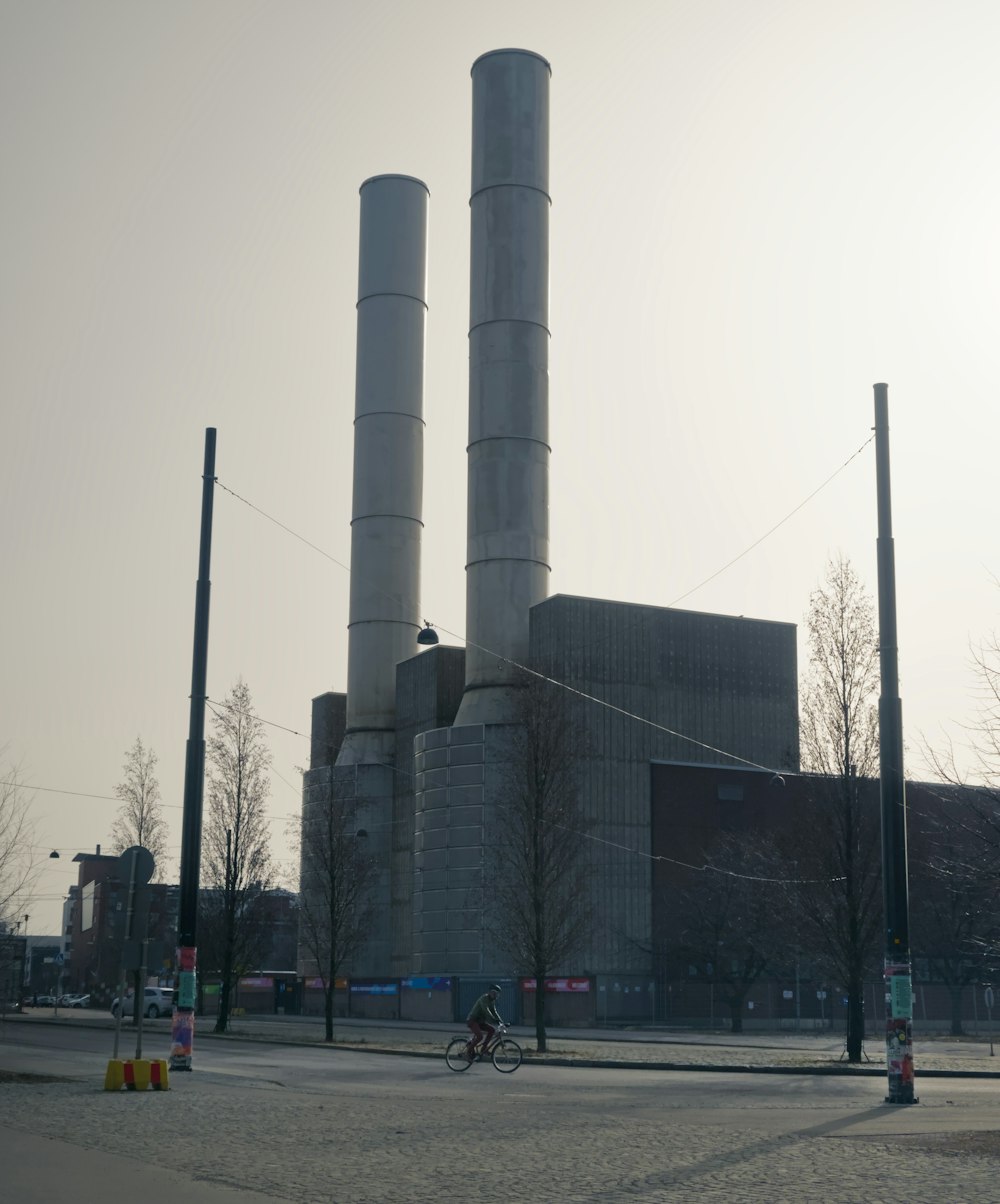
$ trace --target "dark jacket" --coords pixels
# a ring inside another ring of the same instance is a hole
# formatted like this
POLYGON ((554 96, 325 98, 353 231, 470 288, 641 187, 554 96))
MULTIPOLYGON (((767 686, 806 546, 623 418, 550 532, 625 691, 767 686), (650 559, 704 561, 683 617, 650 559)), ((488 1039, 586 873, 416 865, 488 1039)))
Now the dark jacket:
POLYGON ((489 993, 485 993, 477 999, 468 1015, 467 1020, 482 1023, 487 1020, 491 1020, 498 1024, 502 1023, 494 1002, 490 997, 489 993))

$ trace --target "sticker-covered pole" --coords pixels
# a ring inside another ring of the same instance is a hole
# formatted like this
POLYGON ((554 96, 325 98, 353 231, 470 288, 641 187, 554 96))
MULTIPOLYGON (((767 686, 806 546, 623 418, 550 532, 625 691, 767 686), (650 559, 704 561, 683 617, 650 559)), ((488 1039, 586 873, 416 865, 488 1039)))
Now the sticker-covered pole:
POLYGON ((180 868, 176 994, 171 1036, 170 1070, 192 1070, 194 1014, 196 994, 196 928, 201 846, 205 756, 204 726, 206 693, 210 587, 210 565, 215 469, 216 429, 206 428, 199 564, 196 597, 189 733, 186 749, 180 868))
POLYGON ((912 1038, 912 981, 909 939, 907 849, 901 701, 899 697, 894 554, 892 531, 889 456, 887 384, 874 384, 878 522, 877 544, 881 691, 879 705, 880 785, 885 944, 886 1058, 888 1089, 886 1103, 915 1104, 912 1038))

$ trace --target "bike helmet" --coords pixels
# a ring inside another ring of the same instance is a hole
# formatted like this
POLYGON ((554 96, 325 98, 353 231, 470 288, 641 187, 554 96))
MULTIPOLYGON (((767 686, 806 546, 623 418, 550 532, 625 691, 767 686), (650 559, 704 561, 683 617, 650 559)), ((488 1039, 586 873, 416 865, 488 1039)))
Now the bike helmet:
POLYGON ((493 993, 500 994, 502 990, 501 986, 497 984, 491 984, 488 990, 493 993))

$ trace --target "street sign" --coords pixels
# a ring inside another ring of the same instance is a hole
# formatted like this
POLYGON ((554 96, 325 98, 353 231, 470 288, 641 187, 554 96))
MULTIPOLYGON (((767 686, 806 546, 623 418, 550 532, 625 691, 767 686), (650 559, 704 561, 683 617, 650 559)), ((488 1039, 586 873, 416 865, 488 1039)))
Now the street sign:
POLYGON ((985 990, 984 995, 985 1006, 989 1009, 992 1009, 994 1005, 994 993, 992 987, 987 986, 985 990))
POLYGON ((136 886, 144 885, 150 881, 155 867, 153 855, 148 849, 142 846, 132 846, 119 855, 117 872, 120 879, 127 884, 131 882, 136 886), (134 863, 134 878, 133 875, 133 861, 134 863))

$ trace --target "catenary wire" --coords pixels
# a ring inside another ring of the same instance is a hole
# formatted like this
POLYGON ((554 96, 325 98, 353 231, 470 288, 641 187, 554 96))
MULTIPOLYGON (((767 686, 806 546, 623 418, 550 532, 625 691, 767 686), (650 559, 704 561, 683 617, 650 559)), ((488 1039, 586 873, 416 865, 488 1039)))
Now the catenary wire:
MULTIPOLYGON (((469 646, 477 649, 520 671, 635 721, 706 750, 753 768, 778 773, 771 767, 762 765, 667 727, 531 668, 471 641, 466 637, 439 624, 439 629, 469 646)), ((873 434, 827 478, 779 521, 730 561, 668 604, 671 608, 716 578, 758 546, 802 509, 842 472, 875 439, 873 434)), ((229 487, 216 477, 214 482, 226 492, 287 533, 350 574, 350 567, 229 487)), ((693 869, 712 869, 720 873, 732 873, 706 864, 700 867, 649 854, 585 833, 578 833, 592 840, 655 860, 664 860, 693 869)), ((80 797, 99 799, 121 803, 121 798, 39 786, 26 786, 22 783, 2 782, 0 784, 80 797)), ((257 716, 261 722, 305 739, 309 736, 292 728, 257 716)), ((275 816, 267 818, 276 822, 287 822, 295 816, 275 816)), ((181 805, 162 802, 158 805, 172 809, 182 809, 181 805)), ((407 773, 393 766, 385 766, 397 773, 407 773)), ((292 789, 296 789, 275 771, 276 775, 292 789)), ((419 620, 419 604, 415 608, 419 620)), ((206 696, 206 703, 215 702, 206 696)), ((215 705, 229 706, 216 701, 215 705)))
POLYGON ((668 604, 670 608, 699 590, 735 564, 792 518, 796 514, 851 463, 875 438, 874 432, 854 453, 797 506, 761 536, 715 572, 668 604))
MULTIPOLYGON (((469 647, 475 648, 511 667, 637 722, 749 767, 775 773, 780 771, 709 744, 646 718, 558 679, 542 673, 470 640, 466 636, 437 623, 437 628, 469 647)), ((675 602, 688 596, 719 575, 757 546, 802 508, 845 469, 875 438, 871 434, 838 468, 781 520, 736 557, 703 581, 679 597, 675 602)), ((349 575, 353 572, 348 565, 320 548, 216 478, 216 483, 228 493, 268 520, 345 570, 349 575)), ((367 583, 385 596, 390 596, 373 583, 367 583)), ((420 605, 414 604, 414 611, 419 617, 420 605)))

